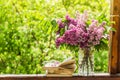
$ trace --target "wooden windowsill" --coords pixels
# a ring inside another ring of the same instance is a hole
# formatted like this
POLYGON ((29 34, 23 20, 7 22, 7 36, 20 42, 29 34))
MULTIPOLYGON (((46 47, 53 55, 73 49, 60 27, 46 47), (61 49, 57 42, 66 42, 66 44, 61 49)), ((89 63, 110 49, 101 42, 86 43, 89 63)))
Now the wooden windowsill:
POLYGON ((24 74, 26 75, 22 74, 17 75, 15 74, 8 74, 0 75, 0 80, 120 80, 120 74, 112 75, 111 75, 107 73, 99 73, 97 74, 97 73, 91 76, 79 76, 75 74, 71 77, 66 76, 68 77, 64 76, 60 77, 55 76, 57 77, 46 77, 46 75, 44 74, 24 74))

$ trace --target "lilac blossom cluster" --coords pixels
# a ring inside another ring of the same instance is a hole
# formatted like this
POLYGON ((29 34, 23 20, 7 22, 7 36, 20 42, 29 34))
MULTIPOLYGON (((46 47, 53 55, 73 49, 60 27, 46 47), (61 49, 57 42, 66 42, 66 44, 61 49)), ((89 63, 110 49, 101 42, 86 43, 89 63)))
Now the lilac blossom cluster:
POLYGON ((79 14, 77 11, 76 16, 76 18, 72 18, 68 15, 65 16, 65 21, 59 20, 58 21, 59 31, 58 29, 57 34, 60 34, 60 30, 63 28, 64 30, 67 26, 67 31, 66 29, 63 35, 58 37, 56 40, 56 46, 58 47, 62 44, 64 43, 76 46, 79 46, 81 48, 86 48, 94 46, 100 44, 100 40, 103 38, 104 34, 103 34, 105 29, 104 27, 106 23, 103 21, 100 25, 97 20, 93 20, 92 19, 91 24, 88 25, 87 23, 88 19, 88 16, 86 10, 83 14, 79 14))

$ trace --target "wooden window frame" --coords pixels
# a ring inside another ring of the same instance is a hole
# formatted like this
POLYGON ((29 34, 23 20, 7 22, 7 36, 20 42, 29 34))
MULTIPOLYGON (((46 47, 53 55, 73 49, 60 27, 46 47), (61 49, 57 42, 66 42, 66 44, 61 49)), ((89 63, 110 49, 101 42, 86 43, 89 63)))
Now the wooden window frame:
POLYGON ((110 74, 115 74, 120 73, 120 0, 111 0, 111 14, 110 12, 111 16, 111 21, 114 21, 116 23, 112 24, 113 29, 114 27, 116 31, 110 33, 110 38, 111 36, 110 41, 110 51, 109 55, 110 53, 109 60, 110 58, 109 63, 109 70, 110 74))
POLYGON ((0 75, 0 80, 68 80, 66 79, 71 80, 75 80, 73 79, 78 80, 120 80, 120 73, 119 75, 120 71, 120 0, 111 0, 111 14, 110 12, 111 16, 110 19, 116 23, 111 25, 113 26, 112 27, 116 29, 116 31, 112 31, 110 34, 110 44, 109 59, 109 73, 105 73, 101 74, 100 72, 100 74, 96 74, 92 76, 80 76, 74 75, 71 77, 64 77, 66 76, 59 78, 61 77, 46 77, 44 73, 44 75, 42 74, 25 75, 0 75))
POLYGON ((109 73, 105 73, 103 74, 96 74, 93 76, 80 76, 74 75, 71 77, 64 77, 66 76, 62 77, 46 77, 46 75, 44 74, 39 74, 25 75, 0 75, 0 80, 120 80, 120 74, 116 75, 109 75, 109 73))

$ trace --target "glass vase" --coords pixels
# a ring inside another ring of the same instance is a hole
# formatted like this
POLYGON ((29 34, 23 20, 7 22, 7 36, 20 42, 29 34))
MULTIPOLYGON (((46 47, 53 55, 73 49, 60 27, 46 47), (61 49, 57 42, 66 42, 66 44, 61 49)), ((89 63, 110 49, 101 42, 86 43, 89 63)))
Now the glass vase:
POLYGON ((86 48, 82 49, 79 49, 78 58, 78 72, 79 76, 86 76, 93 75, 94 71, 94 56, 92 48, 86 48))

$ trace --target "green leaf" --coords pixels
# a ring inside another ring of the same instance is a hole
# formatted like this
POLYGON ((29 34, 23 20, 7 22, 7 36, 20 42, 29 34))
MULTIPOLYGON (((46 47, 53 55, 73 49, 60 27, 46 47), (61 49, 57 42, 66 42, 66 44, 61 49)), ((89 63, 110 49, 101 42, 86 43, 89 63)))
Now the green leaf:
POLYGON ((53 26, 57 26, 57 24, 56 20, 52 20, 51 23, 53 26))

